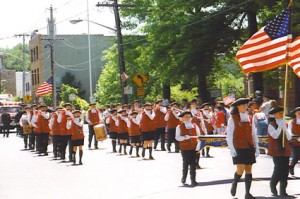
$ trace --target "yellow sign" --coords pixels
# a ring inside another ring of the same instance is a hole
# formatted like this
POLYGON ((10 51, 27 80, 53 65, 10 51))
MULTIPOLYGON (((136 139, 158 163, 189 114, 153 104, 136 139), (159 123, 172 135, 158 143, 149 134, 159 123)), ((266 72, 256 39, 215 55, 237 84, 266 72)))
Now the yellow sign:
POLYGON ((32 96, 28 95, 25 95, 23 99, 23 101, 27 103, 28 105, 32 100, 32 96))
POLYGON ((145 91, 144 87, 141 87, 137 88, 137 95, 140 96, 144 96, 145 95, 145 91))
POLYGON ((139 73, 137 73, 133 78, 133 80, 138 87, 142 87, 148 80, 148 77, 143 74, 139 73))

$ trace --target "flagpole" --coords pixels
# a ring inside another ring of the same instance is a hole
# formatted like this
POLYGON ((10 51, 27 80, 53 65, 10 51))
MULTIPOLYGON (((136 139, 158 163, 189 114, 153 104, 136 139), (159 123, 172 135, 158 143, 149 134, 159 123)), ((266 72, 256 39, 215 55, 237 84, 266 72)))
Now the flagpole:
MULTIPOLYGON (((284 97, 283 108, 284 108, 283 115, 284 119, 286 115, 287 110, 286 112, 287 102, 287 88, 288 80, 287 82, 288 76, 288 71, 289 67, 288 62, 288 53, 287 56, 287 61, 285 67, 285 73, 284 90, 284 97)), ((282 131, 282 146, 284 149, 285 145, 285 133, 286 132, 282 131)), ((293 5, 293 0, 290 0, 288 7, 290 7, 290 9, 293 5)), ((290 25, 291 27, 291 24, 290 25)))

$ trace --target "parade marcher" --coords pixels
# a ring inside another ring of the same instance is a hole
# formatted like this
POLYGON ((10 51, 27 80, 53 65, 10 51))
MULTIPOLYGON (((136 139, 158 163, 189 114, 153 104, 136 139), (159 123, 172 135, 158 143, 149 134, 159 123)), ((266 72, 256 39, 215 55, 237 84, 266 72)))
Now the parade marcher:
POLYGON ((154 110, 155 114, 155 119, 154 117, 156 128, 155 134, 154 149, 156 149, 158 144, 159 138, 161 142, 161 149, 162 151, 166 151, 165 146, 165 136, 166 122, 164 119, 165 116, 167 111, 165 107, 162 106, 163 99, 156 101, 154 110))
POLYGON ((117 152, 116 148, 117 138, 118 140, 118 135, 117 130, 118 132, 117 121, 117 111, 116 109, 112 109, 110 110, 110 114, 106 119, 106 123, 108 126, 108 133, 112 143, 113 154, 117 152))
POLYGON ((43 152, 43 155, 48 155, 47 149, 48 145, 49 135, 50 131, 49 126, 49 122, 50 116, 49 112, 46 112, 47 108, 47 105, 40 105, 39 108, 37 115, 36 120, 32 125, 33 125, 37 134, 37 144, 38 148, 37 149, 39 154, 42 155, 43 152))
POLYGON ((191 185, 195 187, 198 183, 196 181, 196 151, 195 151, 197 144, 197 139, 200 135, 200 131, 197 125, 193 123, 192 122, 192 117, 193 117, 192 113, 188 111, 184 111, 178 116, 182 118, 182 123, 177 126, 176 129, 176 140, 179 141, 179 148, 181 151, 183 162, 182 178, 181 181, 184 185, 185 184, 188 171, 190 165, 190 169, 191 185))
POLYGON ((258 105, 259 107, 263 102, 262 91, 258 90, 256 90, 254 94, 254 98, 258 105))
POLYGON ((67 124, 67 129, 71 132, 72 138, 71 136, 73 150, 72 157, 73 165, 77 164, 76 163, 76 158, 77 146, 79 149, 79 163, 80 165, 84 164, 82 162, 83 150, 82 148, 84 144, 83 122, 83 120, 79 117, 81 117, 81 113, 79 110, 75 110, 72 114, 73 114, 74 118, 69 118, 67 124))
POLYGON ((140 126, 140 122, 138 118, 137 119, 138 113, 137 111, 133 111, 130 115, 131 115, 131 118, 129 120, 128 125, 130 141, 131 147, 129 153, 131 155, 132 155, 133 147, 136 147, 136 157, 140 157, 139 154, 139 149, 141 142, 140 138, 141 136, 140 129, 139 124, 140 126))
POLYGON ((269 114, 274 116, 274 118, 269 118, 269 124, 268 128, 269 140, 268 155, 273 157, 274 168, 270 183, 270 188, 273 195, 277 197, 278 193, 276 187, 279 181, 280 183, 280 196, 288 196, 286 190, 289 171, 289 158, 291 154, 291 148, 289 142, 292 138, 291 133, 287 129, 286 122, 283 118, 283 113, 284 109, 281 107, 273 107, 269 112, 269 114))
POLYGON ((16 129, 16 135, 24 136, 23 135, 23 129, 20 125, 20 120, 22 116, 25 112, 24 107, 26 106, 23 102, 21 105, 21 110, 19 110, 17 114, 16 114, 14 118, 14 122, 16 126, 15 125, 16 129))
POLYGON ((28 137, 31 132, 32 134, 31 129, 31 123, 30 121, 32 116, 31 112, 31 108, 28 106, 27 105, 24 109, 25 111, 24 115, 23 113, 20 119, 20 125, 23 129, 23 133, 24 147, 26 150, 28 147, 28 137))
POLYGON ((118 111, 118 114, 120 114, 117 118, 117 122, 116 124, 118 128, 117 127, 118 138, 120 141, 119 153, 121 154, 122 152, 122 145, 124 148, 124 155, 127 155, 126 147, 127 147, 129 137, 128 130, 128 119, 127 114, 125 109, 122 109, 118 111))
POLYGON ((234 175, 234 180, 232 184, 231 191, 232 196, 235 196, 238 183, 245 170, 245 188, 246 192, 245 197, 247 199, 255 198, 250 194, 250 190, 252 181, 252 164, 256 163, 256 158, 259 154, 258 142, 258 138, 254 128, 251 127, 251 116, 247 112, 247 106, 249 99, 245 98, 241 98, 232 103, 231 117, 228 122, 227 137, 227 143, 233 160, 233 164, 236 165, 236 171, 234 175))
POLYGON ((10 124, 12 120, 11 119, 10 114, 9 114, 7 109, 4 109, 2 114, 1 117, 1 122, 3 126, 0 128, 2 128, 3 136, 4 138, 6 134, 6 137, 9 137, 10 124))
POLYGON ((58 107, 55 108, 56 112, 52 113, 51 118, 49 122, 49 127, 51 131, 52 141, 53 149, 53 153, 55 160, 58 156, 59 151, 60 153, 61 136, 60 123, 58 121, 58 114, 63 111, 63 107, 58 106, 58 107))
MULTIPOLYGON (((29 136, 29 149, 31 149, 33 153, 35 148, 37 149, 37 136, 37 135, 35 131, 34 125, 37 119, 38 107, 36 104, 32 104, 31 106, 32 112, 32 117, 30 121, 32 129, 32 133, 29 136)), ((39 150, 35 150, 37 151, 39 150)))
MULTIPOLYGON (((253 116, 252 119, 252 127, 255 128, 258 136, 267 136, 268 132, 268 119, 266 115, 262 112, 257 111, 253 116)), ((264 149, 260 149, 260 153, 263 154, 265 154, 265 150, 264 149)))
POLYGON ((90 108, 87 113, 86 116, 86 120, 88 124, 89 132, 89 139, 88 148, 91 148, 91 146, 93 138, 94 136, 94 148, 97 149, 98 149, 98 141, 96 139, 94 128, 94 126, 100 123, 101 121, 101 117, 100 113, 96 108, 96 103, 91 103, 89 104, 90 108))
POLYGON ((171 151, 171 144, 174 143, 175 143, 175 152, 178 153, 179 153, 179 147, 178 142, 175 138, 175 134, 176 128, 180 123, 180 121, 178 117, 179 113, 178 108, 179 108, 179 104, 176 102, 174 102, 170 104, 170 107, 172 107, 168 110, 164 118, 167 123, 167 132, 168 136, 167 143, 167 149, 170 153, 171 151))
POLYGON ((216 109, 217 109, 217 112, 215 114, 215 120, 216 134, 224 134, 225 128, 226 119, 226 115, 223 110, 221 105, 220 107, 219 104, 216 109))
POLYGON ((185 111, 186 110, 188 109, 188 100, 186 99, 182 99, 181 103, 180 108, 185 111))
POLYGON ((261 112, 265 113, 265 115, 269 115, 268 114, 271 108, 270 101, 270 97, 269 95, 265 93, 263 96, 263 102, 259 110, 261 112))
MULTIPOLYGON (((292 112, 296 117, 288 123, 288 128, 289 132, 290 132, 294 135, 300 135, 300 107, 296 107, 292 112)), ((290 164, 289 171, 291 175, 294 175, 294 168, 296 164, 297 164, 300 159, 300 137, 293 142, 292 153, 292 160, 290 164)))
MULTIPOLYGON (((214 128, 213 127, 211 119, 212 119, 213 115, 212 111, 211 110, 210 104, 209 103, 205 103, 200 106, 203 117, 204 122, 207 133, 207 135, 213 135, 214 128)), ((209 150, 210 152, 210 147, 206 147, 206 157, 210 157, 209 150)), ((202 151, 202 155, 204 156, 205 152, 204 153, 204 148, 202 151)))
POLYGON ((145 150, 148 149, 149 149, 149 159, 154 159, 152 155, 152 151, 153 147, 152 146, 154 138, 155 130, 156 130, 155 127, 154 122, 155 114, 153 110, 152 109, 152 104, 148 103, 145 103, 144 106, 144 111, 139 114, 140 120, 140 126, 143 144, 143 148, 142 155, 143 159, 145 156, 145 150))

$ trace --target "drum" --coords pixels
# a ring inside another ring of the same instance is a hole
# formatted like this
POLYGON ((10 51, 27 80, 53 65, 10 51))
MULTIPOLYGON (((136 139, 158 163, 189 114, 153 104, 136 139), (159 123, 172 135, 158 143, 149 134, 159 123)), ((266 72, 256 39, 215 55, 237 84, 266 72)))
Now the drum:
POLYGON ((27 135, 28 134, 32 133, 32 129, 31 125, 27 125, 24 127, 23 125, 23 134, 27 135))
POLYGON ((99 124, 97 125, 96 125, 92 128, 94 128, 95 136, 97 141, 102 141, 106 139, 107 139, 107 134, 105 130, 105 125, 103 124, 99 124))

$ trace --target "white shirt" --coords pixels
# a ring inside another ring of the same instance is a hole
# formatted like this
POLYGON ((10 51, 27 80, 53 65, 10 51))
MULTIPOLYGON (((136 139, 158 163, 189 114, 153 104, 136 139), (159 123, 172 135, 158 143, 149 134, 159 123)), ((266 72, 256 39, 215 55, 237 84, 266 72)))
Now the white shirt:
MULTIPOLYGON (((186 137, 181 135, 181 132, 180 125, 179 125, 176 127, 175 138, 177 141, 181 141, 186 140, 191 138, 186 138, 186 137)), ((195 124, 190 123, 192 122, 186 122, 188 123, 184 123, 186 128, 189 129, 195 128, 196 130, 196 135, 199 136, 200 136, 200 131, 197 125, 195 124)))
POLYGON ((168 121, 170 116, 169 115, 170 113, 174 115, 175 117, 175 118, 179 119, 178 116, 180 113, 177 114, 177 111, 174 110, 170 112, 167 112, 164 118, 165 121, 168 121))
POLYGON ((266 102, 264 102, 261 106, 261 112, 265 113, 265 115, 269 115, 268 114, 271 108, 270 102, 268 101, 266 102))
POLYGON ((291 132, 287 129, 285 120, 281 119, 276 119, 275 117, 276 122, 278 126, 278 127, 276 130, 273 125, 269 125, 268 128, 268 132, 273 139, 278 139, 279 135, 280 137, 281 131, 283 131, 287 139, 287 140, 291 140, 292 139, 292 135, 291 132))
MULTIPOLYGON (((83 120, 82 120, 79 118, 74 118, 73 120, 75 124, 81 127, 83 126, 83 120)), ((66 127, 68 128, 66 129, 71 129, 72 125, 72 121, 70 120, 68 120, 67 123, 66 127)))
MULTIPOLYGON (((134 118, 131 119, 133 123, 137 124, 135 125, 140 125, 140 121, 138 117, 134 118)), ((131 126, 131 124, 130 120, 127 124, 127 127, 130 128, 131 126)))
MULTIPOLYGON (((226 139, 228 147, 231 149, 235 148, 234 147, 233 142, 233 135, 235 127, 234 122, 231 116, 228 121, 227 128, 227 135, 226 139)), ((253 142, 255 147, 258 148, 258 136, 257 136, 255 128, 252 125, 252 133, 251 131, 253 142)), ((250 119, 248 113, 246 112, 244 113, 238 113, 240 114, 241 122, 249 122, 250 124, 250 119)))

